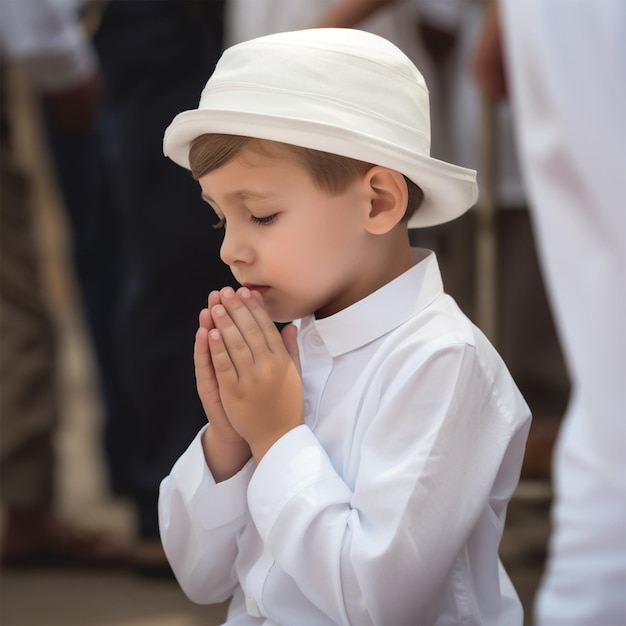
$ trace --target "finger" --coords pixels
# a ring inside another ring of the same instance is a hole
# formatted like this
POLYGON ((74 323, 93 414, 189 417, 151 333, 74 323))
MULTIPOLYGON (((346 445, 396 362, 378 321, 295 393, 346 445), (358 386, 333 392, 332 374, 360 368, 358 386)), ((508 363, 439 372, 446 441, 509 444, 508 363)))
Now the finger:
POLYGON ((199 326, 208 330, 215 328, 212 317, 210 312, 213 307, 220 303, 219 292, 217 291, 212 291, 209 295, 207 301, 207 308, 201 309, 199 316, 199 326))
MULTIPOLYGON (((223 304, 219 304, 212 308, 211 313, 215 326, 215 330, 219 331, 219 341, 224 347, 232 364, 238 372, 242 372, 243 368, 248 367, 254 363, 254 356, 249 344, 239 328, 223 304)), ((216 334, 215 338, 217 341, 218 337, 216 334)), ((218 368, 214 362, 214 367, 218 368)))
POLYGON ((210 361, 210 356, 208 342, 208 332, 205 327, 201 326, 196 333, 194 345, 194 364, 197 370, 205 368, 210 361))
POLYGON ((210 309, 214 306, 220 303, 220 292, 216 290, 214 290, 209 293, 208 300, 208 308, 210 309))
POLYGON ((251 291, 245 287, 240 289, 237 293, 248 310, 254 319, 256 324, 261 331, 266 344, 273 353, 276 353, 283 350, 284 346, 279 333, 274 322, 267 313, 264 307, 262 298, 258 292, 251 291))
POLYGON ((285 346, 295 365, 300 376, 302 375, 301 367, 298 344, 297 343, 297 328, 292 324, 288 324, 281 332, 281 337, 285 346))
POLYGON ((208 336, 209 331, 205 328, 199 328, 196 334, 194 346, 194 364, 197 390, 207 416, 210 417, 214 404, 219 401, 219 392, 217 387, 217 383, 209 349, 208 336))
POLYGON ((204 329, 209 330, 213 327, 213 322, 210 314, 209 309, 205 308, 200 311, 199 316, 199 327, 204 329))
POLYGON ((222 298, 222 303, 248 345, 253 355, 269 350, 265 337, 265 332, 250 308, 251 298, 244 299, 242 295, 250 296, 250 291, 245 288, 240 289, 237 294, 230 288, 226 288, 221 292, 222 298))
POLYGON ((221 332, 217 328, 208 332, 208 344, 215 376, 219 386, 236 384, 238 380, 237 370, 225 343, 221 332))
POLYGON ((209 341, 209 332, 216 332, 215 329, 209 331, 205 328, 199 328, 197 332, 194 347, 194 359, 197 390, 205 413, 209 422, 223 430, 230 431, 232 427, 225 412, 222 402, 219 385, 210 352, 209 341))
POLYGON ((210 291, 208 298, 208 308, 209 314, 207 322, 207 329, 210 330, 215 327, 211 314, 211 310, 220 303, 220 298, 219 291, 210 291))
POLYGON ((212 394, 216 391, 217 384, 212 358, 210 351, 208 335, 210 331, 204 328, 199 328, 196 334, 194 346, 194 362, 196 378, 199 393, 204 401, 204 393, 212 394))

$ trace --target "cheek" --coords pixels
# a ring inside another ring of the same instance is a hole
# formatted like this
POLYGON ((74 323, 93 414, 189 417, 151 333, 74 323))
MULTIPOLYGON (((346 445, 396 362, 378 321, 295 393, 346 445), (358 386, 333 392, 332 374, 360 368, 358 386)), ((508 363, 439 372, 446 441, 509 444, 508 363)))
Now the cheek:
POLYGON ((289 240, 286 244, 281 247, 281 250, 273 253, 274 264, 276 268, 285 278, 299 280, 297 279, 316 273, 318 266, 318 257, 320 256, 319 243, 315 236, 305 236, 298 239, 294 238, 289 240))
POLYGON ((328 203, 328 200, 308 203, 305 210, 279 234, 280 245, 274 245, 268 241, 267 253, 272 260, 273 269, 285 277, 306 279, 309 285, 326 281, 336 274, 342 274, 341 266, 354 254, 355 240, 358 236, 359 228, 356 213, 340 203, 328 203))
POLYGON ((314 297, 329 278, 329 272, 333 271, 333 264, 327 258, 323 244, 314 236, 305 236, 299 239, 291 238, 282 244, 273 248, 269 260, 266 256, 265 270, 271 278, 272 283, 301 303, 308 302, 309 298, 314 297))

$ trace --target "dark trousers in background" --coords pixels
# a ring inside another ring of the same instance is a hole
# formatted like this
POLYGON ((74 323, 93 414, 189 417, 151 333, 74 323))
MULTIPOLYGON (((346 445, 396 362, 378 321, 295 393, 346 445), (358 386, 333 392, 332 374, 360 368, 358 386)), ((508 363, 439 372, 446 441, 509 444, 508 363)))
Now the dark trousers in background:
POLYGON ((2 159, 0 163, 0 346, 0 492, 3 506, 13 509, 46 509, 52 505, 54 494, 54 436, 58 422, 55 331, 42 284, 37 242, 35 238, 33 192, 29 179, 14 162, 8 143, 1 141, 2 159))
POLYGON ((222 7, 220 2, 177 2, 109 0, 95 39, 107 86, 106 114, 110 124, 106 140, 113 204, 119 235, 122 277, 116 314, 116 346, 121 403, 109 414, 106 426, 106 448, 113 490, 129 495, 137 505, 140 537, 158 537, 157 512, 158 486, 206 420, 196 391, 193 367, 193 345, 199 311, 205 306, 208 292, 234 282, 229 270, 218 258, 222 235, 211 227, 216 220, 209 207, 200 199, 200 188, 187 172, 163 156, 162 145, 163 132, 177 113, 197 106, 198 97, 222 50, 222 7))

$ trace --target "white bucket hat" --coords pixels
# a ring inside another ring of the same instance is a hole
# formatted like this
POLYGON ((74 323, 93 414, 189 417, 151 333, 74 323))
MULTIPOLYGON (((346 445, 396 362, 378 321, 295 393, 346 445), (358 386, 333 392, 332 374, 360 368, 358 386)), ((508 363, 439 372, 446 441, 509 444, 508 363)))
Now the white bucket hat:
POLYGON ((390 42, 376 35, 353 29, 312 29, 270 35, 240 43, 225 51, 203 90, 198 108, 178 114, 166 130, 164 138, 164 154, 180 165, 188 169, 190 141, 205 133, 231 134, 276 141, 349 157, 400 171, 424 191, 424 201, 409 223, 411 228, 432 226, 459 217, 477 201, 476 171, 450 164, 430 157, 430 122, 428 90, 421 74, 407 56, 390 42))

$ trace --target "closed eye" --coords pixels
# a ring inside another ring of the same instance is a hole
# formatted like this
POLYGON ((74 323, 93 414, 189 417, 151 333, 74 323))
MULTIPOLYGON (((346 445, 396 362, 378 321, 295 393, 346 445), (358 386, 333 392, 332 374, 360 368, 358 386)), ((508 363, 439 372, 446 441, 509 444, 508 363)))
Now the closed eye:
POLYGON ((277 213, 271 215, 262 217, 258 217, 253 215, 250 216, 250 221, 255 224, 264 225, 268 225, 272 223, 278 217, 277 213))

